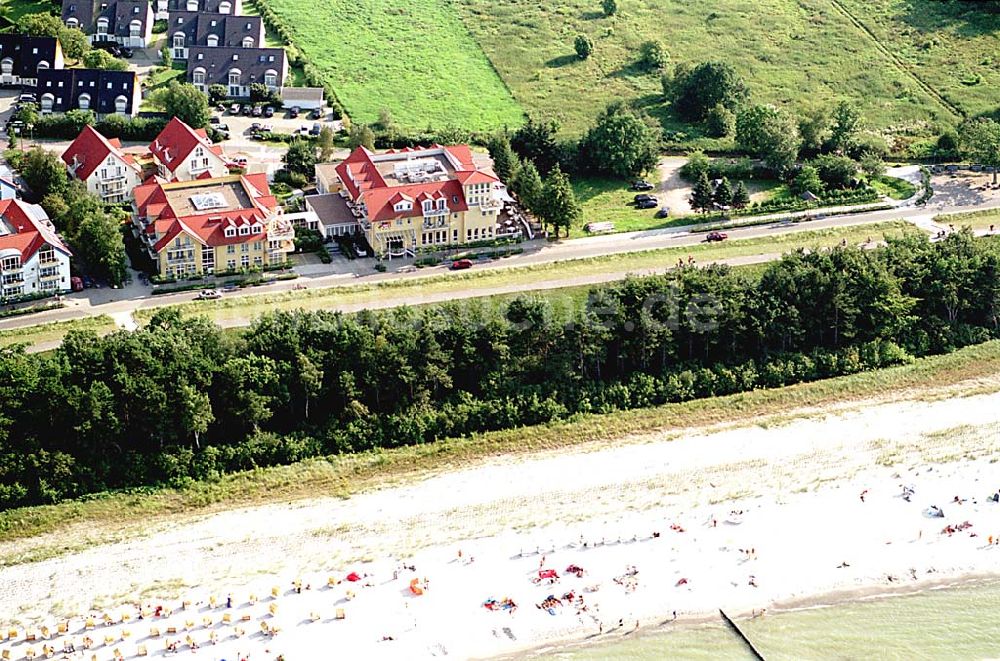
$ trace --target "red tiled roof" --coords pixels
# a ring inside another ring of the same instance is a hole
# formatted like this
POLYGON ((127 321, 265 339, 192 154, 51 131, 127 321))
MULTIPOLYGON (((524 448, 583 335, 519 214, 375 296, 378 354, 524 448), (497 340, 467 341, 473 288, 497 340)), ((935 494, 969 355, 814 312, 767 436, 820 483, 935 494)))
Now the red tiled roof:
POLYGON ((117 139, 107 139, 88 124, 62 155, 62 159, 78 179, 85 180, 89 178, 98 167, 102 164, 109 154, 114 154, 127 165, 134 167, 134 158, 121 152, 121 142, 117 139))
POLYGON ((0 200, 0 216, 13 230, 12 234, 0 236, 0 250, 15 249, 20 251, 22 263, 27 262, 43 245, 50 245, 68 256, 72 256, 71 252, 47 222, 48 218, 40 206, 28 204, 16 199, 0 200))
MULTIPOLYGON (((468 207, 462 186, 469 184, 497 182, 497 178, 478 170, 473 160, 471 149, 465 145, 448 146, 432 145, 429 149, 444 149, 457 164, 453 178, 448 180, 396 186, 388 186, 372 159, 373 154, 362 147, 355 149, 344 161, 337 165, 336 172, 352 200, 365 202, 370 221, 382 221, 397 218, 423 216, 422 201, 426 199, 445 199, 450 212, 466 211, 468 207), (409 211, 396 211, 393 206, 404 198, 415 202, 409 211)), ((397 151, 390 150, 385 153, 403 153, 416 155, 425 150, 405 147, 397 151)))
POLYGON ((150 151, 157 160, 165 165, 170 172, 174 172, 199 144, 204 146, 212 153, 220 157, 222 153, 221 146, 212 144, 204 129, 195 130, 176 117, 173 117, 149 146, 150 151))

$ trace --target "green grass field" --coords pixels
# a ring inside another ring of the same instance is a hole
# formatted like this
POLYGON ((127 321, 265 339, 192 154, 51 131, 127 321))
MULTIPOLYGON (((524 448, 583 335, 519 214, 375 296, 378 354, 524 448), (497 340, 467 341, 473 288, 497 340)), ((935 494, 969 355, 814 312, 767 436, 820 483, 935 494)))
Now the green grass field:
MULTIPOLYGON (((756 100, 802 107, 832 103, 844 97, 858 100, 866 115, 879 127, 900 126, 951 117, 949 111, 874 44, 874 40, 838 9, 833 0, 721 0, 708 4, 679 0, 620 0, 618 16, 604 18, 597 0, 560 0, 542 3, 531 0, 511 0, 501 3, 484 0, 455 0, 466 24, 513 91, 515 97, 527 111, 560 119, 567 133, 578 133, 591 124, 596 113, 613 98, 637 99, 669 129, 679 129, 696 138, 690 127, 676 124, 661 101, 659 76, 641 71, 635 66, 641 42, 655 38, 664 42, 675 62, 728 61, 744 74, 756 100), (572 43, 577 33, 589 34, 595 42, 595 54, 584 62, 575 57, 572 43)), ((950 53, 957 60, 965 59, 960 50, 950 53)))
POLYGON ((6 330, 0 330, 0 348, 23 343, 29 345, 33 345, 59 341, 71 330, 92 330, 101 334, 112 331, 115 327, 114 321, 106 315, 63 322, 54 322, 16 329, 6 330))
POLYGON ((523 112, 447 0, 262 0, 281 16, 293 33, 296 46, 327 76, 354 121, 374 123, 383 108, 389 110, 398 126, 412 130, 458 126, 473 130, 489 130, 522 123, 523 112))

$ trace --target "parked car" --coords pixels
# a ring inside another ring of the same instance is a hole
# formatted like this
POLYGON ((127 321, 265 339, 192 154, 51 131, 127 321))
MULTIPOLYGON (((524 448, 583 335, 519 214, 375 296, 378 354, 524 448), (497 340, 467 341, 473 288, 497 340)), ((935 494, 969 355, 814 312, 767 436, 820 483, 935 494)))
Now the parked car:
POLYGON ((473 266, 473 262, 469 259, 458 259, 460 260, 453 261, 451 265, 451 270, 461 270, 470 268, 473 266))
POLYGON ((728 239, 728 235, 723 232, 713 231, 708 233, 706 237, 706 242, 719 242, 724 241, 728 239))
POLYGON ((262 128, 262 124, 258 122, 253 122, 250 127, 250 132, 258 132, 263 129, 262 128))
POLYGON ((298 117, 300 113, 300 109, 298 106, 294 106, 289 109, 288 117, 293 119, 298 117))
POLYGON ((210 119, 210 125, 215 126, 219 125, 221 122, 221 118, 217 115, 213 115, 210 119))
POLYGON ((83 284, 84 288, 94 288, 95 284, 94 280, 89 276, 84 275, 81 279, 83 284))
POLYGON ((274 116, 274 108, 269 105, 263 107, 263 117, 270 118, 274 116))
POLYGON ((84 285, 82 279, 76 276, 70 277, 71 289, 72 291, 77 292, 84 290, 84 285))
POLYGON ((636 207, 639 209, 649 209, 658 207, 658 202, 656 198, 648 198, 636 202, 636 207))
POLYGON ((316 108, 311 110, 309 114, 309 118, 315 120, 322 118, 323 113, 321 108, 316 108))
POLYGON ((96 40, 91 43, 92 48, 103 50, 116 57, 120 57, 122 53, 120 45, 117 42, 108 40, 96 40))
POLYGON ((354 247, 354 251, 357 257, 361 258, 369 256, 368 255, 367 251, 361 246, 355 243, 354 247))
POLYGON ((315 136, 319 136, 322 129, 321 124, 317 122, 318 123, 314 123, 310 131, 309 130, 310 135, 315 136))
POLYGON ((656 201, 656 199, 654 196, 647 194, 639 194, 634 196, 634 203, 639 204, 639 203, 651 200, 656 201))
POLYGON ((232 103, 229 109, 231 115, 238 115, 240 111, 240 104, 238 103, 232 103))
POLYGON ((659 209, 655 215, 656 218, 665 218, 669 217, 670 213, 670 208, 665 206, 659 209))
POLYGON ((632 182, 630 188, 634 191, 648 191, 654 189, 653 185, 647 181, 643 180, 637 180, 632 182))
POLYGON ((231 130, 230 129, 226 123, 220 123, 215 126, 216 131, 227 133, 231 130))
POLYGON ((214 289, 205 289, 200 291, 196 297, 196 300, 212 300, 221 298, 222 294, 218 290, 214 289))
POLYGON ((127 59, 131 59, 134 55, 134 52, 132 48, 121 46, 120 49, 120 56, 127 59))
POLYGON ((231 159, 231 163, 237 167, 242 168, 246 168, 248 164, 248 159, 244 156, 236 156, 231 159))
POLYGON ((251 116, 252 112, 252 106, 249 104, 244 104, 241 108, 241 114, 244 116, 251 116))
POLYGON ((36 99, 34 94, 26 93, 20 95, 18 99, 18 104, 25 103, 32 103, 32 104, 36 103, 36 99))
POLYGON ((221 103, 217 105, 216 104, 215 109, 218 113, 222 114, 226 112, 226 106, 221 103))
POLYGON ((258 105, 254 105, 252 109, 251 113, 253 117, 261 117, 262 115, 262 107, 258 105))

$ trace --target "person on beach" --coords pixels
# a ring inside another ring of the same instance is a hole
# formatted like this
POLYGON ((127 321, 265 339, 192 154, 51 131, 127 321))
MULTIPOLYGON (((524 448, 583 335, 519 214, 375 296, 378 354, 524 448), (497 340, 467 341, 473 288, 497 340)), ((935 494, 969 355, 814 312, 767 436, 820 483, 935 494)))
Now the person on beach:
POLYGON ((869 490, 868 489, 864 489, 861 493, 860 495, 860 499, 863 504, 865 501, 865 497, 869 490))

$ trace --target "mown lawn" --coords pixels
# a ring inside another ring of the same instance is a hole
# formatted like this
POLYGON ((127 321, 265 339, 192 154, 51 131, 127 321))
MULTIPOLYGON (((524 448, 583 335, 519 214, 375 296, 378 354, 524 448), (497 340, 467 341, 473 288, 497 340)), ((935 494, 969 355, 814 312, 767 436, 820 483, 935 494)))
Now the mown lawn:
POLYGON ((399 127, 412 130, 453 126, 474 130, 488 130, 521 124, 524 114, 447 0, 263 0, 285 21, 294 36, 292 41, 334 86, 353 121, 373 123, 382 109, 388 109, 399 127))
MULTIPOLYGON (((635 99, 663 121, 665 128, 686 132, 688 140, 701 137, 698 131, 675 122, 662 102, 659 75, 641 71, 636 65, 640 46, 646 39, 661 39, 675 62, 727 61, 747 78, 756 101, 790 104, 796 108, 833 103, 842 98, 856 99, 873 124, 880 127, 914 124, 949 117, 948 111, 919 87, 916 81, 873 47, 873 40, 837 9, 831 0, 718 0, 709 4, 680 0, 619 0, 619 14, 604 18, 598 0, 504 0, 453 0, 468 27, 511 88, 515 97, 528 112, 559 119, 568 134, 580 133, 591 124, 598 111, 614 98, 635 99), (595 54, 583 62, 574 55, 573 40, 580 32, 589 35, 595 43, 595 54)), ((965 60, 960 48, 951 52, 953 58, 965 60)))
POLYGON ((20 344, 33 345, 59 341, 69 332, 73 330, 92 330, 100 334, 108 333, 116 328, 115 323, 111 318, 105 315, 100 316, 62 322, 53 322, 24 328, 5 330, 0 330, 0 348, 20 344))
POLYGON ((3 16, 12 22, 16 22, 22 17, 29 14, 42 13, 48 13, 57 9, 57 6, 48 0, 12 0, 14 1, 4 3, 5 11, 3 16))
POLYGON ((895 200, 903 200, 908 199, 916 193, 916 187, 911 183, 903 179, 883 175, 871 182, 873 187, 882 195, 887 196, 895 200))
POLYGON ((982 211, 954 214, 939 215, 934 218, 935 222, 941 224, 949 224, 954 225, 958 228, 964 227, 968 227, 975 230, 988 229, 992 226, 995 228, 1000 225, 1000 209, 991 209, 982 211))

